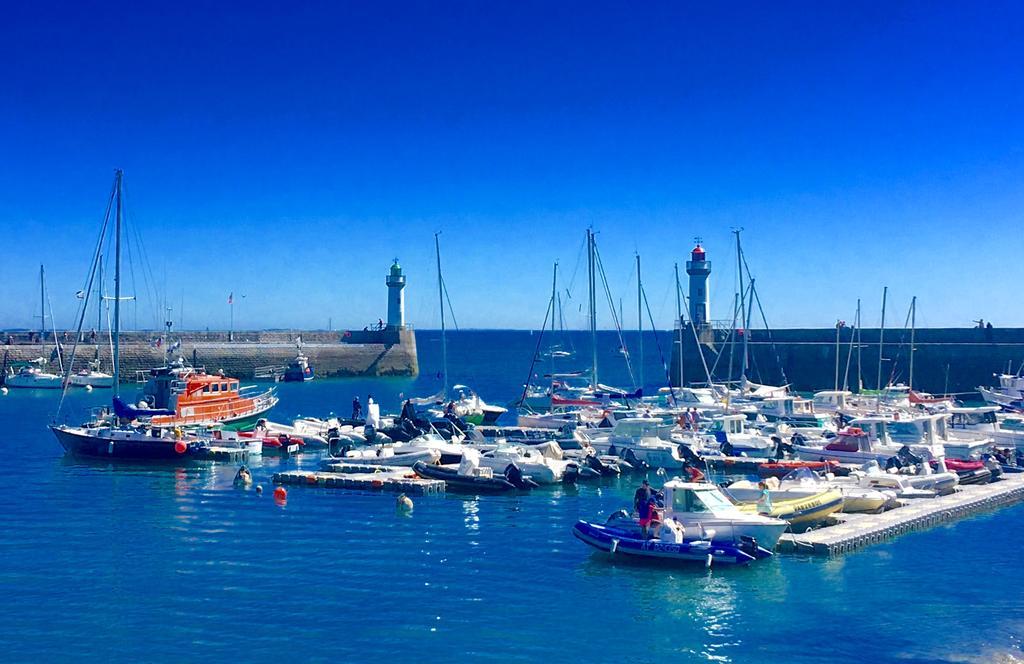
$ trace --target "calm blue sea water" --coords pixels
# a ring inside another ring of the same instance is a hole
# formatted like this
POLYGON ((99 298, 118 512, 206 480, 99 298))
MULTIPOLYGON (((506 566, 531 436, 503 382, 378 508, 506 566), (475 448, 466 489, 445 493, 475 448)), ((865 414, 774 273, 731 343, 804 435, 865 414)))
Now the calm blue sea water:
MULTIPOLYGON (((1005 652, 1020 657, 1024 615, 1021 575, 1024 506, 916 534, 833 560, 784 555, 745 569, 690 570, 611 562, 573 539, 569 528, 577 518, 604 515, 628 502, 636 480, 544 489, 522 496, 417 498, 412 516, 396 515, 393 496, 293 488, 285 506, 230 485, 235 468, 116 465, 67 459, 45 426, 56 405, 54 394, 14 392, 0 399, 7 473, 0 519, 0 585, 6 605, 0 635, 3 660, 200 660, 243 656, 256 661, 285 660, 344 661, 373 656, 395 660, 576 661, 975 661, 1005 652)), ((471 384, 493 403, 513 399, 526 375, 536 336, 510 332, 462 332, 450 338, 451 380, 471 384)), ((422 374, 417 380, 319 380, 306 385, 283 385, 276 419, 346 410, 353 395, 372 393, 388 407, 397 407, 398 393, 426 394, 437 389, 438 335, 419 333, 422 374)), ((613 335, 600 348, 609 383, 627 383, 613 335)), ((312 466, 315 461, 267 459, 254 467, 257 481, 269 487, 269 475, 281 467, 312 466)), ((109 397, 99 392, 71 396, 72 413, 109 397)), ((651 385, 660 370, 655 350, 646 372, 651 385)))

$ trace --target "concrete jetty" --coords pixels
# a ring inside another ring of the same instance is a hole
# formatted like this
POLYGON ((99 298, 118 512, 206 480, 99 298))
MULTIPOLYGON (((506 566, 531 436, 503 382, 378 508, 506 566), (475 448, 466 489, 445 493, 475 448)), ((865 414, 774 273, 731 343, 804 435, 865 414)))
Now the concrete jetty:
MULTIPOLYGON (((415 335, 412 327, 406 324, 404 293, 406 277, 396 258, 384 280, 388 291, 387 323, 382 318, 360 329, 333 331, 314 330, 232 331, 179 331, 173 329, 173 321, 167 323, 167 330, 121 332, 119 336, 121 381, 130 381, 140 372, 164 365, 180 356, 196 367, 202 366, 212 373, 221 370, 229 376, 246 379, 277 373, 295 359, 300 349, 314 369, 314 376, 416 376, 419 370, 415 335)), ((42 358, 48 361, 48 370, 58 372, 61 358, 66 364, 76 340, 74 332, 50 330, 27 331, 14 330, 0 332, 3 355, 8 365, 29 362, 42 358)), ((79 337, 73 371, 85 368, 91 360, 98 359, 102 370, 112 371, 111 344, 107 331, 84 329, 79 337)))
POLYGON ((961 486, 954 494, 928 499, 916 499, 901 507, 878 514, 841 514, 836 517, 838 524, 800 534, 784 534, 778 543, 777 550, 781 552, 832 555, 849 552, 859 548, 887 541, 900 535, 969 517, 979 513, 1024 501, 1024 474, 1012 474, 990 484, 961 486))
MULTIPOLYGON (((222 370, 229 376, 252 380, 260 367, 285 366, 297 356, 296 340, 301 339, 301 350, 313 366, 316 376, 416 376, 419 370, 415 334, 409 327, 378 330, 330 331, 291 330, 287 331, 184 332, 122 332, 120 349, 121 371, 125 381, 133 380, 138 372, 165 365, 168 347, 179 342, 174 354, 197 366, 203 366, 210 372, 222 370)), ((38 333, 1 333, 0 357, 6 355, 9 364, 28 362, 40 357, 49 359, 48 369, 58 371, 58 364, 52 339, 43 343, 34 340, 38 333)), ((109 371, 111 366, 110 344, 105 338, 97 345, 87 335, 76 351, 75 370, 82 369, 98 355, 102 370, 109 371)), ((63 360, 67 361, 74 342, 73 337, 66 340, 59 334, 63 360)))

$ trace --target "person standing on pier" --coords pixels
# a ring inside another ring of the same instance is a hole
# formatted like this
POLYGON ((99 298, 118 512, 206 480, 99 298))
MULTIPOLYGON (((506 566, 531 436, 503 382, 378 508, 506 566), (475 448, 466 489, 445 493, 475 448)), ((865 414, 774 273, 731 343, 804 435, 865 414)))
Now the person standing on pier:
POLYGON ((361 419, 362 413, 362 406, 359 400, 359 396, 355 396, 352 403, 352 415, 351 419, 356 420, 361 419))

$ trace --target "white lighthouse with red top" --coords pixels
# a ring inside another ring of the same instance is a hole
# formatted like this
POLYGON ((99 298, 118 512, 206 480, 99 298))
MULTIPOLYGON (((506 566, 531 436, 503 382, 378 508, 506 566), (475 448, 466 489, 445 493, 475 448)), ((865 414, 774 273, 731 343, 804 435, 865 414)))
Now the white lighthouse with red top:
POLYGON ((696 245, 691 253, 691 259, 686 264, 686 271, 689 276, 689 313, 691 321, 698 330, 708 324, 710 319, 709 314, 710 303, 708 286, 711 269, 711 263, 707 259, 705 251, 702 247, 700 238, 696 238, 696 245))

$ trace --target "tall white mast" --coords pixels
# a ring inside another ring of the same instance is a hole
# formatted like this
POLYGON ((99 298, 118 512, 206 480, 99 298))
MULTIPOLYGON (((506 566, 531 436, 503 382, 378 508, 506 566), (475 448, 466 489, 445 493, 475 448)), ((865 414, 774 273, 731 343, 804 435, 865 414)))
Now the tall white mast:
POLYGON ((878 362, 876 386, 878 390, 878 397, 876 401, 876 409, 880 403, 883 355, 884 341, 885 318, 887 297, 887 285, 883 291, 881 322, 879 332, 879 357, 878 362))
POLYGON ((643 340, 643 309, 642 305, 643 297, 643 293, 641 277, 641 262, 640 255, 637 254, 636 259, 637 281, 638 305, 637 303, 638 317, 638 327, 639 341, 638 345, 639 357, 639 369, 640 387, 643 388, 644 384, 644 363, 643 340))
POLYGON ((594 241, 593 232, 588 228, 587 233, 588 255, 589 299, 589 310, 592 350, 591 387, 596 390, 598 383, 597 348, 597 340, 596 335, 597 331, 596 314, 595 274, 596 270, 594 254, 594 241))
POLYGON ((678 263, 674 263, 674 267, 676 291, 677 316, 678 326, 678 341, 679 347, 678 356, 679 362, 678 373, 679 385, 680 391, 684 386, 683 351, 683 324, 681 296, 681 290, 678 267, 678 263))
POLYGON ((911 306, 911 326, 910 349, 909 372, 909 377, 908 381, 910 389, 913 389, 914 367, 914 349, 916 322, 916 296, 913 296, 911 306))
POLYGON ((440 232, 435 232, 435 241, 436 257, 438 273, 438 283, 440 310, 441 330, 442 358, 443 384, 443 394, 447 399, 448 389, 447 356, 444 291, 443 280, 441 269, 441 261, 439 243, 439 238, 440 232))

